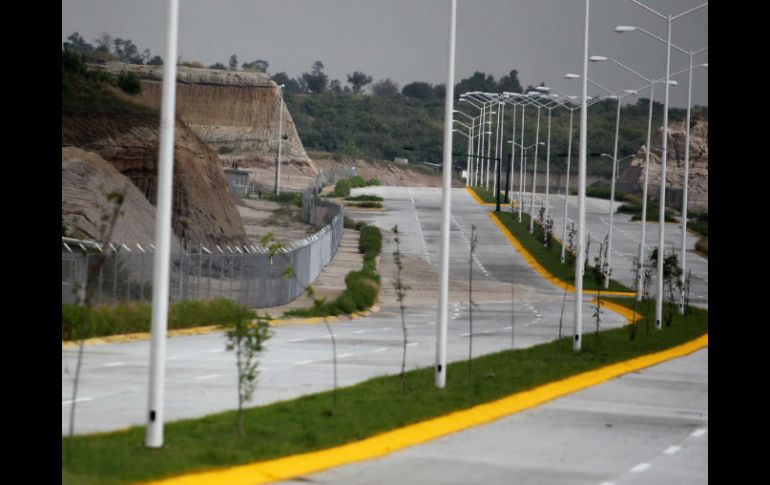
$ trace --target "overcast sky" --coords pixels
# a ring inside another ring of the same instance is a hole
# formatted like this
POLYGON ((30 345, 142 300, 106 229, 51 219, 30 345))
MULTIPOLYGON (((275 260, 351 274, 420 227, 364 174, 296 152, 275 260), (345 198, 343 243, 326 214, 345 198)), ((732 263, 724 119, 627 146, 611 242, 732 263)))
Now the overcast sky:
MULTIPOLYGON (((267 60, 270 74, 283 71, 293 78, 309 71, 314 61, 321 60, 329 77, 347 83, 347 75, 358 69, 378 80, 389 77, 401 85, 416 81, 446 83, 449 0, 180 0, 179 55, 186 61, 196 60, 208 65, 218 62, 227 65, 230 54, 236 54, 240 62, 267 60)), ((563 79, 566 72, 581 73, 584 2, 580 0, 458 0, 455 83, 478 70, 495 76, 495 80, 516 68, 523 87, 542 82, 573 95, 579 92, 580 82, 563 79)), ((628 0, 591 0, 590 55, 611 56, 647 77, 665 77, 666 44, 640 33, 614 33, 616 25, 637 25, 665 39, 667 22, 628 0)), ((76 30, 90 43, 103 30, 115 37, 129 38, 140 48, 165 57, 166 0, 62 0, 62 41, 76 30)), ((672 42, 685 50, 698 50, 708 44, 708 7, 673 21, 672 42)), ((638 88, 647 83, 607 62, 589 64, 589 77, 613 90, 638 88)), ((643 0, 646 5, 664 14, 677 14, 705 2, 701 0, 643 0)), ((699 67, 693 74, 693 104, 708 105, 708 69, 699 67)), ((684 107, 687 101, 687 73, 677 77, 681 85, 671 89, 671 106, 684 107)), ((672 49, 672 73, 687 68, 689 57, 672 49)), ((695 57, 695 64, 708 63, 708 51, 695 57)), ((656 100, 662 101, 662 90, 656 90, 656 100)), ((589 86, 589 95, 601 92, 589 86)))

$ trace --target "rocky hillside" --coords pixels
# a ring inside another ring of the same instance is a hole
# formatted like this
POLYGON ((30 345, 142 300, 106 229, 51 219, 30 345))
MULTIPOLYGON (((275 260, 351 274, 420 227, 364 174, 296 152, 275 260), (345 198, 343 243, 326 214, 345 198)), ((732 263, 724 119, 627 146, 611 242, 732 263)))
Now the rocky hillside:
MULTIPOLYGON (((708 121, 694 118, 690 133, 688 209, 693 211, 708 210, 708 121)), ((686 137, 685 122, 680 122, 669 125, 667 145, 668 150, 667 163, 667 187, 682 191, 684 175, 684 157, 686 137)), ((652 150, 650 154, 649 187, 660 187, 661 159, 661 128, 652 140, 652 150)), ((636 177, 640 187, 644 182, 644 162, 646 158, 647 147, 640 147, 631 163, 632 170, 635 166, 636 177)), ((651 192, 655 198, 658 189, 651 192)))
MULTIPOLYGON (((277 156, 279 127, 279 107, 283 108, 282 123, 285 137, 281 145, 281 160, 288 167, 293 167, 293 172, 304 175, 315 175, 317 170, 313 162, 308 158, 286 105, 281 103, 277 85, 265 74, 258 72, 229 71, 193 68, 177 66, 177 78, 176 103, 177 115, 187 123, 191 130, 209 146, 220 154, 220 158, 227 164, 237 163, 240 168, 272 168, 277 156)), ((106 66, 107 71, 117 74, 124 70, 132 71, 141 78, 142 91, 136 100, 159 110, 162 87, 162 66, 147 66, 113 63, 106 66)))
MULTIPOLYGON (((178 117, 175 127, 173 212, 172 226, 177 237, 188 241, 215 244, 247 243, 242 221, 229 195, 221 166, 217 154, 198 138, 178 117)), ((122 111, 118 113, 85 111, 80 113, 66 112, 62 114, 62 147, 76 147, 95 154, 110 163, 117 172, 129 179, 150 204, 155 205, 157 168, 159 144, 159 113, 122 111)), ((62 171, 69 170, 64 161, 66 153, 63 149, 62 171)), ((97 191, 99 187, 85 186, 88 190, 97 191)), ((119 241, 129 243, 137 241, 119 241)))
MULTIPOLYGON (((113 206, 107 199, 107 194, 115 192, 125 194, 120 216, 116 219, 111 240, 119 243, 140 244, 145 247, 154 242, 155 208, 126 176, 122 174, 111 164, 95 153, 82 150, 75 147, 62 147, 62 223, 72 231, 71 236, 79 239, 102 240, 103 223, 102 216, 110 212, 113 206)), ((178 238, 174 237, 172 241, 172 250, 177 250, 179 246, 178 238)))

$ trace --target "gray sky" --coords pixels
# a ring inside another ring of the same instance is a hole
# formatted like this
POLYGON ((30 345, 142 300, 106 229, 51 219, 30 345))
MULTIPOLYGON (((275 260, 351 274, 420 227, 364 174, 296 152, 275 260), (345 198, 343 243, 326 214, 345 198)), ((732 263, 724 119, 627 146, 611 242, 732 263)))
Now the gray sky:
MULTIPOLYGON (((226 65, 231 54, 236 54, 239 61, 268 60, 270 74, 283 71, 293 78, 309 70, 314 61, 321 60, 330 79, 339 79, 345 86, 348 74, 359 69, 377 80, 389 77, 401 85, 414 81, 446 83, 449 0, 180 0, 179 56, 188 61, 196 60, 208 65, 219 61, 226 65)), ((455 83, 478 70, 499 78, 516 68, 523 87, 542 82, 573 95, 579 92, 580 82, 563 79, 566 72, 581 73, 584 2, 580 0, 458 0, 455 83)), ((130 38, 140 48, 165 57, 166 0, 62 0, 62 41, 76 30, 90 43, 103 30, 115 37, 130 38)), ((665 77, 665 44, 640 33, 614 33, 615 25, 637 25, 665 39, 667 22, 627 0, 591 0, 590 54, 613 57, 647 77, 665 77)), ((708 44, 708 6, 672 22, 672 42, 685 50, 697 50, 708 44)), ((642 87, 646 82, 608 62, 589 64, 589 77, 613 90, 642 87)), ((704 0, 643 0, 645 4, 664 14, 676 14, 702 4, 704 0)), ((693 73, 693 104, 708 105, 708 69, 698 68, 693 73)), ((671 89, 671 106, 685 107, 687 99, 687 73, 678 76, 679 86, 671 89)), ((688 67, 688 57, 672 49, 672 73, 688 67)), ((695 64, 708 63, 708 51, 694 57, 695 64)), ((656 90, 656 100, 662 101, 662 90, 656 90)), ((589 87, 589 95, 600 91, 589 87)))

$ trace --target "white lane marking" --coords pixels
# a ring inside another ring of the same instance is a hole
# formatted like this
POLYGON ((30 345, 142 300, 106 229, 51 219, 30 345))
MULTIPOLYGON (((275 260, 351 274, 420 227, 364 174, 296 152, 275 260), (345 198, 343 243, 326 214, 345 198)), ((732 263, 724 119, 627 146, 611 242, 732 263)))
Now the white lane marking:
POLYGON ((347 354, 342 354, 337 357, 340 358, 340 359, 350 357, 354 355, 355 354, 345 353, 347 354))
POLYGON ((359 334, 367 332, 367 330, 357 330, 352 332, 354 334, 359 334))
POLYGON ((598 485, 615 485, 614 482, 603 482, 598 485))
POLYGON ((101 367, 114 367, 124 365, 126 364, 123 362, 112 362, 110 363, 105 364, 101 367))
POLYGON ((223 352, 226 350, 224 349, 212 349, 205 352, 208 353, 214 353, 223 352))
POLYGON ((651 465, 648 463, 640 463, 630 469, 631 472, 642 472, 648 469, 651 465))
POLYGON ((287 341, 291 343, 296 343, 306 341, 311 339, 307 338, 301 338, 299 339, 294 339, 287 341))
POLYGON ((671 455, 676 453, 681 450, 681 447, 676 445, 668 447, 664 452, 666 454, 671 455))
POLYGON ((380 328, 377 330, 381 330, 385 331, 390 330, 393 328, 391 327, 383 327, 385 328, 380 328))
MULTIPOLYGON (((91 397, 85 397, 83 398, 79 398, 74 401, 76 403, 91 401, 94 399, 91 397)), ((72 404, 73 400, 63 400, 61 405, 67 405, 72 404)))
POLYGON ((420 345, 420 342, 410 342, 412 343, 407 343, 407 346, 413 346, 420 345))
POLYGON ((700 437, 704 435, 706 431, 706 429, 702 428, 700 429, 698 429, 691 433, 691 436, 696 438, 700 437))
POLYGON ((387 346, 382 348, 378 348, 373 350, 373 352, 383 352, 388 350, 387 346))
POLYGON ((212 379, 220 376, 218 375, 220 374, 213 374, 211 375, 207 375, 196 377, 197 380, 205 380, 212 379))
POLYGON ((294 363, 294 365, 303 365, 315 362, 314 360, 302 360, 304 361, 299 361, 294 363))
POLYGON ((166 360, 177 360, 180 358, 177 356, 170 356, 169 358, 168 356, 166 360))

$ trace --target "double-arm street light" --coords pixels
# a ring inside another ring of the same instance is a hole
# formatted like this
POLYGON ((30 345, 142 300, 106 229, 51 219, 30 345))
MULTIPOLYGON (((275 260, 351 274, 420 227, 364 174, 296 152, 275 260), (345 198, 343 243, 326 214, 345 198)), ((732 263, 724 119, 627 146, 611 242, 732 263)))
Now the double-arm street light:
POLYGON ((283 122, 282 124, 283 104, 282 89, 286 85, 282 84, 278 86, 279 96, 279 119, 278 142, 278 147, 276 167, 275 186, 275 193, 276 195, 280 194, 280 181, 281 159, 281 151, 283 134, 282 130, 283 122))
POLYGON ((671 39, 672 21, 709 5, 707 2, 675 15, 665 15, 636 0, 630 1, 663 19, 667 21, 667 39, 663 39, 641 28, 632 26, 618 26, 615 30, 620 33, 634 31, 642 32, 649 36, 666 44, 666 68, 662 141, 661 173, 659 203, 659 222, 657 268, 657 278, 656 285, 657 289, 656 306, 656 328, 660 329, 662 325, 663 291, 664 230, 665 220, 665 188, 667 153, 669 94, 671 39))

